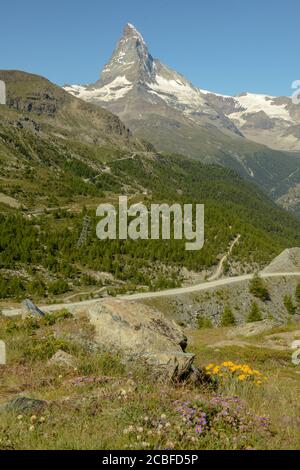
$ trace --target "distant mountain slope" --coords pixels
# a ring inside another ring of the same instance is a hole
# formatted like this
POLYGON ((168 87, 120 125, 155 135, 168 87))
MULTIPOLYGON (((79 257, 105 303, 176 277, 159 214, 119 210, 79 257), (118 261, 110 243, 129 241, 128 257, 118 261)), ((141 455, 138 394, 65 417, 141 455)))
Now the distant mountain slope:
POLYGON ((208 102, 226 115, 248 139, 268 146, 278 150, 300 151, 300 106, 292 103, 291 97, 276 97, 262 94, 244 93, 237 95, 233 97, 220 95, 201 90, 206 96, 208 102))
POLYGON ((297 126, 300 122, 299 108, 291 104, 290 98, 274 98, 247 94, 236 97, 228 97, 211 93, 195 87, 181 75, 152 57, 142 36, 132 25, 128 24, 109 62, 103 70, 100 79, 94 85, 84 85, 65 86, 65 90, 85 100, 102 106, 117 114, 129 127, 135 135, 152 143, 159 151, 176 153, 199 159, 205 163, 217 163, 232 168, 244 177, 257 183, 276 199, 286 194, 289 188, 300 182, 300 160, 298 154, 276 151, 260 144, 280 141, 280 148, 284 147, 283 132, 292 145, 285 146, 293 151, 298 148, 293 135, 298 133, 297 126), (276 139, 273 134, 279 129, 276 139), (259 143, 252 142, 252 138, 259 143))
POLYGON ((108 145, 119 149, 130 150, 145 150, 145 146, 135 138, 117 116, 108 111, 75 98, 61 88, 40 76, 18 71, 6 71, 0 70, 0 79, 6 83, 6 106, 1 106, 1 121, 4 122, 6 118, 10 122, 16 119, 15 123, 18 128, 33 128, 37 131, 100 146, 108 145), (21 117, 26 112, 26 120, 21 117), (13 111, 19 112, 14 115, 13 111))

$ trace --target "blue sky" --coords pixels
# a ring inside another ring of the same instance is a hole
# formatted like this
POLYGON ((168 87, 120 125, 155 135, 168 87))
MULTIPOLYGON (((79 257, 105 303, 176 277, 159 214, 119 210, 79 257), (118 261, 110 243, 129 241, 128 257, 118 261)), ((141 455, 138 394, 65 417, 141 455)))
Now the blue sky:
POLYGON ((244 91, 261 92, 277 95, 291 95, 291 81, 300 79, 299 42, 300 0, 146 0, 88 0, 82 1, 72 0, 11 0, 0 6, 1 27, 0 32, 0 69, 19 69, 40 74, 59 84, 72 83, 90 83, 97 80, 103 65, 107 62, 126 23, 131 22, 140 30, 149 46, 151 54, 184 75, 197 86, 221 93, 232 94, 244 91))

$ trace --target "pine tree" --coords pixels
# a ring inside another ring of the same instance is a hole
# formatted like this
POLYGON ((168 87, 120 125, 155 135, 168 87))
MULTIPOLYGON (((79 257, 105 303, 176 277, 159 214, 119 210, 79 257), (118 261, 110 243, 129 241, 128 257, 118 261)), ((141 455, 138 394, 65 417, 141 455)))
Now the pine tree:
POLYGON ((284 305, 288 313, 288 314, 293 315, 295 314, 296 308, 294 304, 291 296, 287 294, 284 298, 284 305))
POLYGON ((256 302, 252 302, 251 309, 249 313, 247 318, 247 322, 252 322, 261 321, 262 319, 262 315, 260 310, 256 302))
POLYGON ((300 305, 300 283, 298 283, 296 287, 295 293, 295 297, 298 304, 300 305))
POLYGON ((256 274, 252 279, 250 282, 249 286, 249 290, 251 294, 263 301, 271 300, 270 299, 270 295, 264 282, 263 279, 256 274))
POLYGON ((225 327, 228 326, 232 326, 236 324, 236 321, 233 313, 231 309, 228 305, 226 305, 223 312, 221 319, 221 326, 225 327))

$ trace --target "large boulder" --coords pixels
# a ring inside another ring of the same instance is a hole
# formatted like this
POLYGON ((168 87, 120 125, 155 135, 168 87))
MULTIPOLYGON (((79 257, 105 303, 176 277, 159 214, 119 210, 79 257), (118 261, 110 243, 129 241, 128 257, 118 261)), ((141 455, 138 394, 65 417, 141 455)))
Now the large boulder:
POLYGON ((119 299, 107 299, 89 307, 86 312, 95 330, 95 342, 104 349, 111 351, 119 351, 125 360, 141 359, 151 366, 158 372, 174 380, 185 378, 193 371, 192 366, 194 355, 184 353, 188 341, 182 331, 176 323, 165 318, 161 312, 140 303, 119 299))

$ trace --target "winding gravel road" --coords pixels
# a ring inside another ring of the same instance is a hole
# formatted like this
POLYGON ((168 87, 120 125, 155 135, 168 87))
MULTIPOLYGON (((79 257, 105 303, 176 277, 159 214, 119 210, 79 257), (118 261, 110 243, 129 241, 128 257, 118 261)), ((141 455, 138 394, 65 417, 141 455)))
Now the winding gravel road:
POLYGON ((233 249, 235 244, 238 242, 241 236, 239 233, 230 245, 228 252, 222 257, 218 265, 215 273, 209 278, 208 277, 208 281, 212 281, 220 278, 223 272, 223 266, 225 262, 232 252, 233 249))
MULTIPOLYGON (((119 296, 115 298, 134 301, 139 300, 188 294, 213 288, 250 280, 253 276, 253 274, 247 274, 243 275, 204 282, 203 283, 185 287, 164 290, 162 291, 139 293, 119 296)), ((72 308, 83 307, 97 303, 102 301, 102 299, 93 299, 79 302, 55 304, 42 306, 38 307, 45 312, 49 312, 66 308, 72 308)), ((300 277, 300 272, 290 272, 268 273, 261 272, 259 277, 264 278, 289 277, 300 277)), ((9 317, 19 315, 22 313, 22 308, 8 308, 2 310, 2 314, 9 317)))

